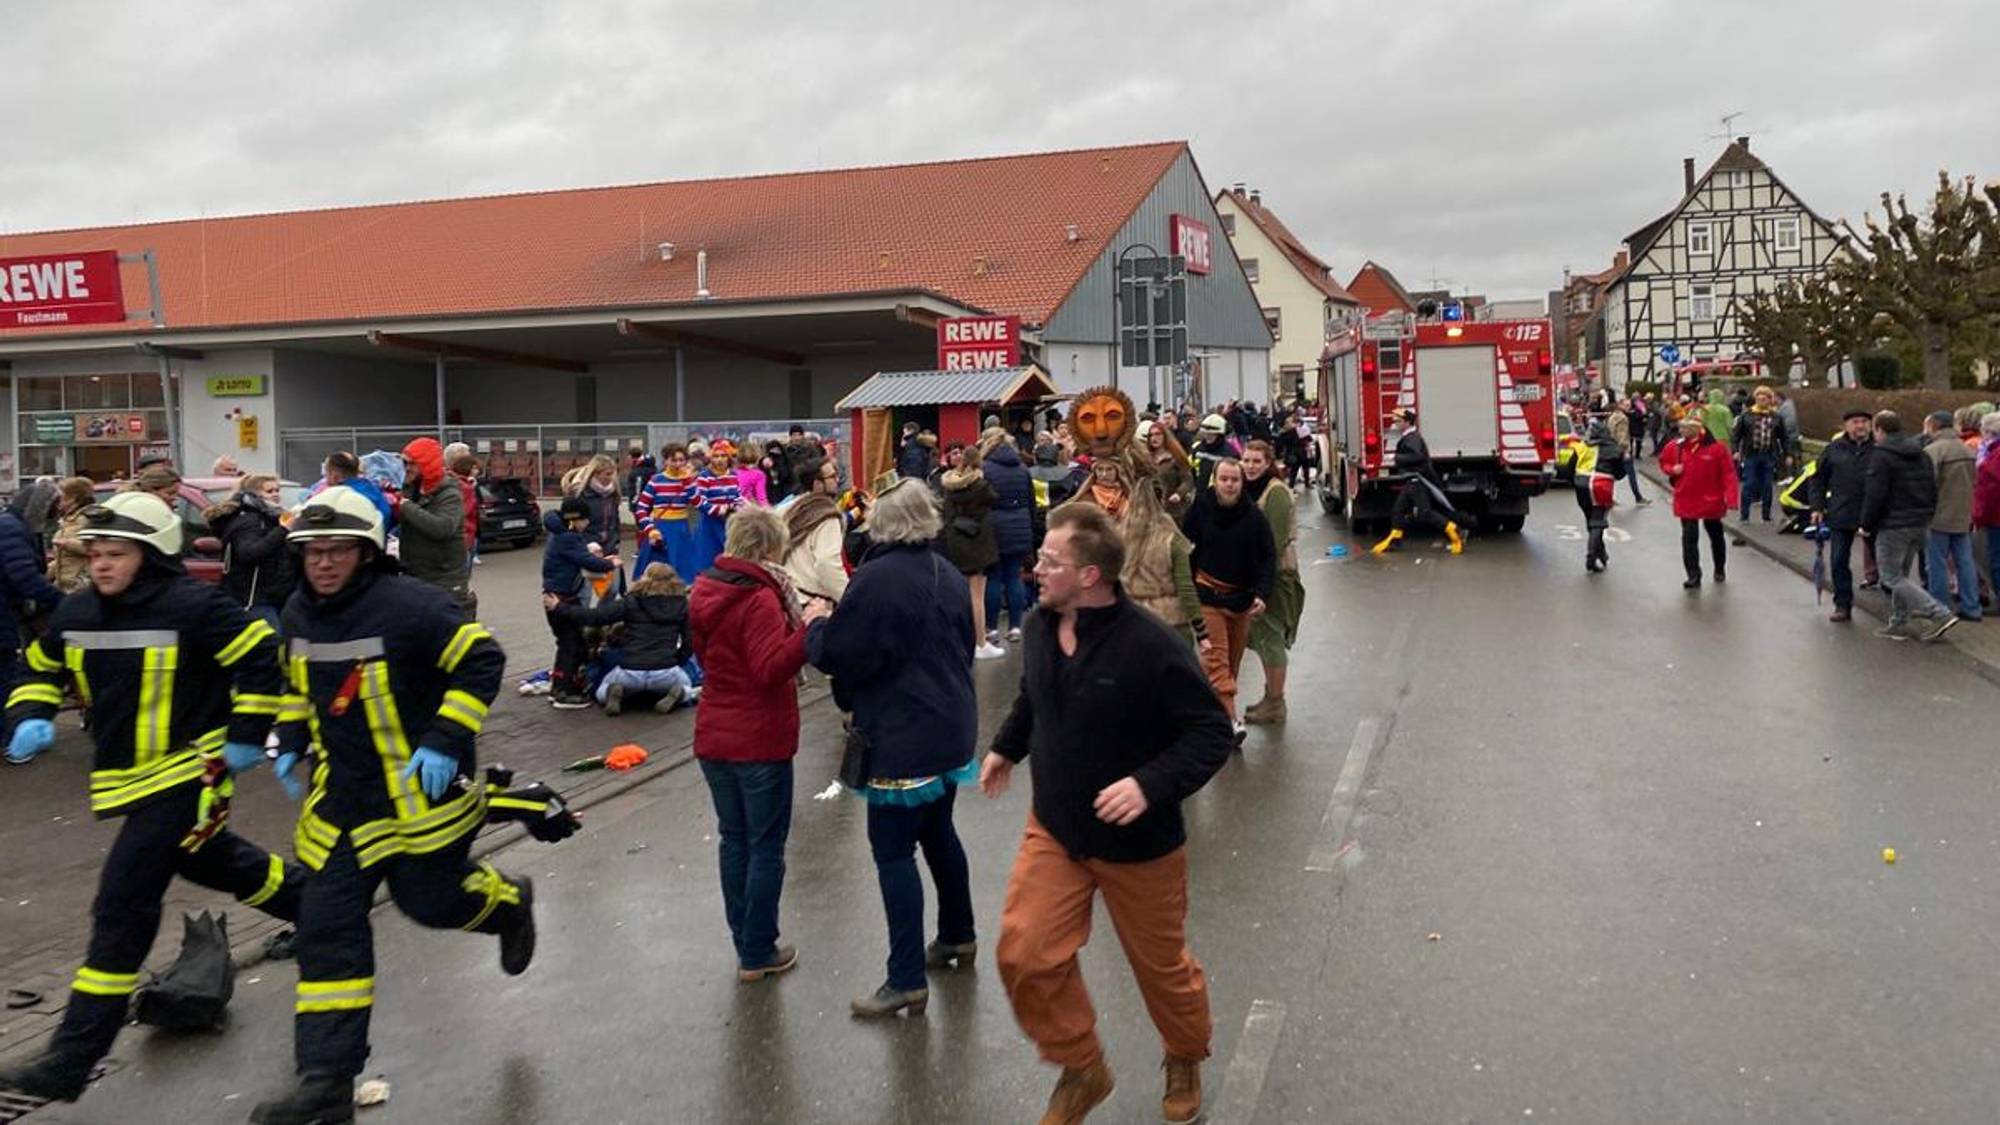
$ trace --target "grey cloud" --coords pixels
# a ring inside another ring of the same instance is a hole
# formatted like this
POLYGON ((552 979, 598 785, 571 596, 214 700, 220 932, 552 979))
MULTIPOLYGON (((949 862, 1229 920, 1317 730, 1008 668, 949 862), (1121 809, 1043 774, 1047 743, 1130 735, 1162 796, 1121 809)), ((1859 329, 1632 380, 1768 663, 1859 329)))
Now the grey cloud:
POLYGON ((1682 155, 1713 160, 1720 114, 1741 109, 1755 148, 1822 214, 1857 216, 1883 188, 1923 192, 1937 168, 2000 175, 2000 90, 1977 79, 2000 32, 2000 7, 1969 0, 1887 9, 1853 0, 1432 3, 1428 4, 1017 1, 1011 4, 585 3, 551 6, 453 0, 260 5, 164 0, 151 4, 70 3, 21 6, 0 49, 0 89, 34 111, 10 113, 0 225, 17 230, 469 194, 916 160, 1187 137, 1212 187, 1247 180, 1343 277, 1372 256, 1414 284, 1436 273, 1492 295, 1531 295, 1556 285, 1563 267, 1601 269, 1621 237, 1676 202, 1682 155))

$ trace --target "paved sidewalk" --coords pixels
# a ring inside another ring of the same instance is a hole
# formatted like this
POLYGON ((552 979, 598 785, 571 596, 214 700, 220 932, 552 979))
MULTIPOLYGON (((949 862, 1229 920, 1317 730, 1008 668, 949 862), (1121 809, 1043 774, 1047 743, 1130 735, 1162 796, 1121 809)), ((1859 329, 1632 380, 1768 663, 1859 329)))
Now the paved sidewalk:
MULTIPOLYGON (((1733 512, 1726 522, 1733 547, 1740 541, 1810 580, 1815 544, 1802 536, 1777 534, 1781 521, 1766 523, 1756 519, 1749 523, 1738 522, 1733 512)), ((1968 668, 1989 681, 2000 684, 2000 619, 1990 617, 1980 622, 1964 621, 1950 632, 1941 644, 1962 660, 1968 668)), ((1856 590, 1855 609, 1885 622, 1889 615, 1888 598, 1879 590, 1856 590)), ((1656 461, 1649 459, 1640 465, 1645 479, 1657 486, 1647 497, 1670 510, 1672 499, 1656 461)), ((1829 574, 1824 601, 1815 605, 1809 583, 1800 597, 1802 609, 1832 614, 1831 578, 1829 574)), ((1848 627, 1827 623, 1827 629, 1862 628, 1864 623, 1859 618, 1848 627)), ((1854 559, 1857 583, 1860 577, 1860 553, 1857 547, 1854 559)), ((1895 643, 1884 639, 1884 646, 1895 643)))
MULTIPOLYGON (((0 1009, 0 1058, 40 1041, 53 1027, 67 998, 67 984, 83 952, 99 869, 121 822, 94 820, 87 810, 89 745, 73 714, 59 717, 57 744, 31 766, 0 766, 0 881, 0 992, 18 989, 40 994, 40 1001, 22 1009, 0 1009)), ((582 810, 687 760, 693 727, 692 707, 664 716, 649 712, 609 718, 597 710, 554 711, 544 697, 517 695, 516 681, 529 671, 545 666, 552 646, 538 601, 540 552, 519 551, 491 554, 476 573, 482 616, 508 653, 508 674, 478 744, 481 765, 504 764, 515 770, 517 781, 547 780, 582 810), (562 765, 623 743, 637 743, 654 755, 647 765, 629 773, 562 774, 562 765)), ((179 948, 181 912, 208 909, 225 912, 239 961, 255 960, 264 941, 282 925, 217 893, 177 880, 168 896, 162 930, 147 964, 156 971, 171 963, 179 948)), ((267 769, 244 778, 232 811, 232 828, 260 845, 289 858, 294 808, 267 769)), ((489 850, 526 834, 515 826, 486 829, 478 848, 489 850)), ((811 676, 802 705, 825 695, 822 683, 811 676)))

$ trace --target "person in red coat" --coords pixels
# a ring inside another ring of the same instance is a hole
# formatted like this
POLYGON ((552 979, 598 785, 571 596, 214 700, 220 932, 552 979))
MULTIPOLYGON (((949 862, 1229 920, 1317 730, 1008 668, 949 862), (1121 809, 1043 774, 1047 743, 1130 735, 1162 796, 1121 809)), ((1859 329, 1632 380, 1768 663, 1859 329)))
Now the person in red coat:
POLYGON ((693 748, 707 782, 718 819, 720 873, 727 920, 737 952, 739 981, 758 981, 796 965, 796 947, 779 943, 778 913, 793 800, 793 766, 800 726, 795 680, 805 662, 805 624, 827 614, 824 604, 816 601, 803 617, 782 565, 791 541, 783 518, 769 509, 748 507, 729 521, 723 552, 696 580, 689 598, 689 628, 704 675, 702 700, 696 718, 693 748))
POLYGON ((1734 463, 1728 447, 1715 440, 1698 417, 1688 417, 1681 422, 1681 437, 1661 453, 1659 462, 1673 489, 1673 512, 1681 520, 1683 561, 1688 576, 1683 588, 1698 589, 1702 582, 1699 546, 1701 531, 1705 529, 1709 540, 1716 583, 1726 582, 1726 549, 1723 518, 1739 501, 1739 484, 1734 463))

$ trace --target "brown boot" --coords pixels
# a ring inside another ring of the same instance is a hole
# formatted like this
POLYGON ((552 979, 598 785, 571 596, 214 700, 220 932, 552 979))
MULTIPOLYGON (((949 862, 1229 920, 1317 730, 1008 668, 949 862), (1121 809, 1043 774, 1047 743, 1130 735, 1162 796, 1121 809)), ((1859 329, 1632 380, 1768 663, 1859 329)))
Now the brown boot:
POLYGON ((1080 1125, 1091 1110, 1108 1098, 1114 1087, 1113 1076, 1102 1058, 1083 1068, 1064 1068, 1039 1125, 1080 1125))
POLYGON ((1190 1125, 1201 1118, 1203 1110, 1200 1071, 1200 1060, 1169 1056, 1162 1062, 1165 1073, 1165 1092, 1161 1105, 1162 1118, 1166 1125, 1190 1125))
POLYGON ((1282 725, 1286 719, 1286 702, 1283 696, 1263 700, 1245 712, 1244 718, 1247 723, 1259 725, 1282 725))

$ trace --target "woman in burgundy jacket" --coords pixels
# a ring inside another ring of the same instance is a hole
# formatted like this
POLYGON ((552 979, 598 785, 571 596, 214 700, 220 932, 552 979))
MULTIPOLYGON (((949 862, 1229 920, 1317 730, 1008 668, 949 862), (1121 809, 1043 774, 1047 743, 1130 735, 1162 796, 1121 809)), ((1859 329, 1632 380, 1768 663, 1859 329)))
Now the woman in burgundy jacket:
POLYGON ((1681 520, 1683 559, 1687 577, 1683 588, 1698 589, 1702 581, 1699 546, 1701 530, 1707 529, 1716 582, 1726 582, 1726 549, 1723 520, 1727 512, 1739 502, 1739 484, 1734 462, 1728 447, 1715 440, 1699 417, 1690 417, 1681 422, 1681 437, 1661 453, 1659 462, 1673 489, 1673 512, 1681 520))
POLYGON ((740 981, 755 981, 789 970, 797 961, 796 947, 779 943, 778 906, 783 884, 793 793, 793 766, 800 726, 795 684, 805 659, 805 622, 827 612, 817 601, 804 619, 781 564, 791 542, 783 518, 768 509, 747 507, 729 520, 723 553, 694 581, 688 609, 693 646, 703 669, 703 693, 695 724, 694 751, 709 787, 718 819, 720 872, 726 916, 738 956, 740 981))

